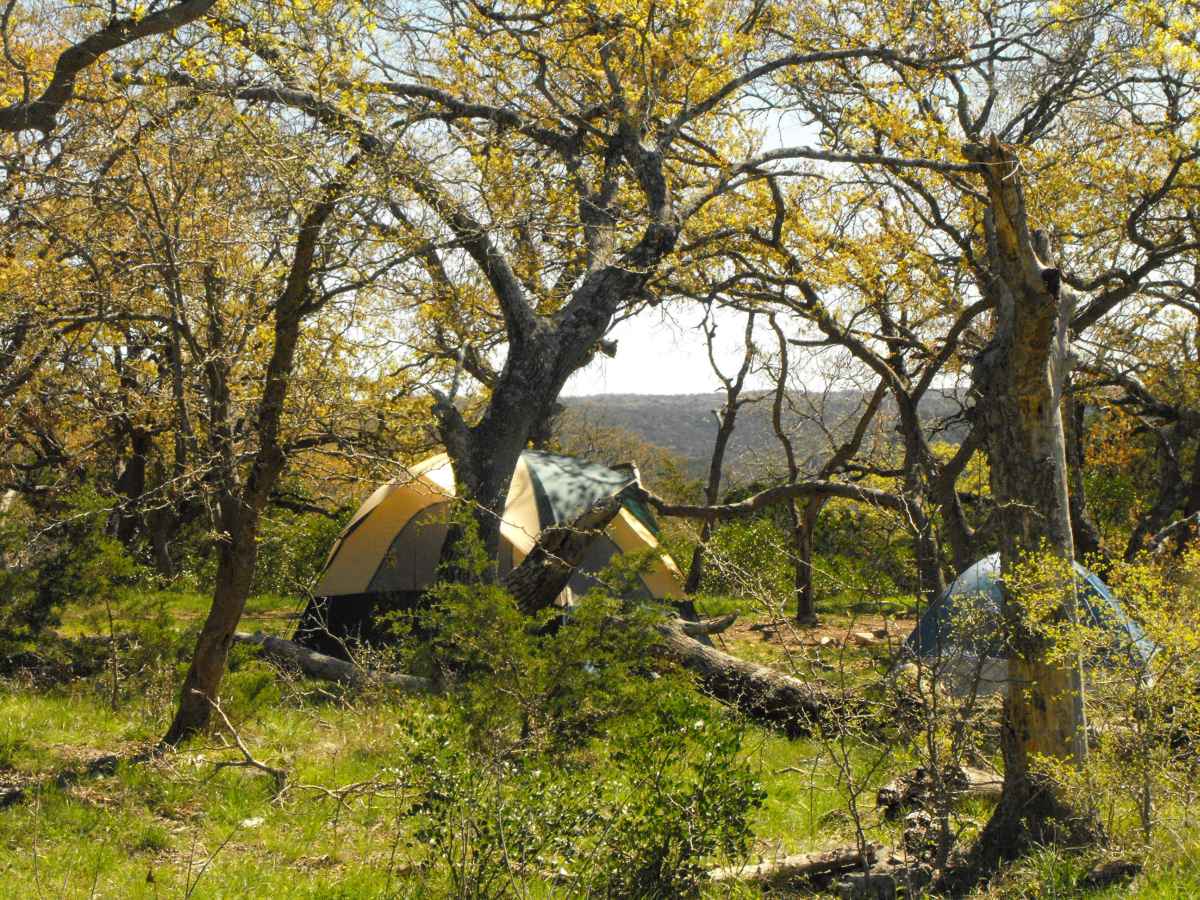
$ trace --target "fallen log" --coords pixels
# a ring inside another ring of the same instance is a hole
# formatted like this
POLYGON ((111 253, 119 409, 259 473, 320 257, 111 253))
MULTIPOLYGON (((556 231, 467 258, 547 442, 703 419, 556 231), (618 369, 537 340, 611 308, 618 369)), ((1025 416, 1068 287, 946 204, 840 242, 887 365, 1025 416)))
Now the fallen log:
POLYGON ((737 618, 737 614, 729 614, 719 618, 702 621, 689 621, 681 619, 675 620, 678 627, 687 635, 694 638, 722 633, 734 624, 737 618))
MULTIPOLYGON (((695 623, 671 619, 656 626, 660 638, 658 648, 665 657, 697 675, 703 689, 716 698, 737 707, 751 718, 782 729, 791 737, 809 733, 819 726, 834 724, 834 713, 842 708, 841 698, 833 691, 801 681, 770 668, 726 654, 689 636, 687 630, 705 633, 705 628, 727 627, 733 618, 728 616, 713 623, 695 623)), ((258 633, 236 632, 235 641, 258 645, 268 657, 296 666, 311 677, 356 686, 373 683, 393 686, 410 693, 434 693, 438 689, 432 680, 411 675, 365 670, 349 662, 316 652, 291 641, 258 633)))
POLYGON ((664 656, 696 674, 703 689, 718 700, 735 706, 751 718, 783 730, 792 737, 810 733, 822 727, 837 726, 836 715, 846 710, 843 698, 833 690, 797 679, 769 667, 733 656, 701 643, 688 635, 677 621, 658 623, 659 647, 664 656))
POLYGON ((296 666, 307 675, 323 680, 355 686, 370 684, 380 684, 398 688, 408 693, 435 693, 436 687, 432 680, 411 675, 364 669, 349 662, 317 652, 290 641, 256 632, 252 634, 244 632, 235 632, 234 641, 260 646, 264 654, 270 658, 296 666))
POLYGON ((838 874, 869 866, 874 863, 879 849, 877 845, 868 844, 861 852, 857 847, 841 848, 821 852, 793 855, 751 866, 733 866, 714 869, 709 872, 709 879, 718 883, 737 882, 775 888, 783 888, 798 882, 821 876, 838 874))
MULTIPOLYGON (((923 768, 917 768, 912 772, 895 779, 879 789, 876 799, 877 808, 883 811, 885 818, 896 818, 906 808, 928 805, 935 787, 929 771, 923 768)), ((985 799, 1000 799, 1003 783, 1002 776, 978 768, 954 766, 948 769, 944 777, 947 788, 955 798, 967 796, 985 799)))

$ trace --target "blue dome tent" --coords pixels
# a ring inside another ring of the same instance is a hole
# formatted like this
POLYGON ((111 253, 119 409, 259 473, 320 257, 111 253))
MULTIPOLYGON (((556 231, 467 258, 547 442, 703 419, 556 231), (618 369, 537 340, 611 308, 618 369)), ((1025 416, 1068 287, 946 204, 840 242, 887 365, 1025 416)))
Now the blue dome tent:
MULTIPOLYGON (((1007 674, 1004 658, 1008 655, 1000 637, 1002 591, 1000 554, 991 554, 967 568, 925 612, 904 644, 905 655, 927 661, 942 660, 955 670, 971 668, 985 690, 1002 688, 1007 674)), ((1111 653, 1132 653, 1142 660, 1148 660, 1155 648, 1099 576, 1075 562, 1081 620, 1112 635, 1111 653)))

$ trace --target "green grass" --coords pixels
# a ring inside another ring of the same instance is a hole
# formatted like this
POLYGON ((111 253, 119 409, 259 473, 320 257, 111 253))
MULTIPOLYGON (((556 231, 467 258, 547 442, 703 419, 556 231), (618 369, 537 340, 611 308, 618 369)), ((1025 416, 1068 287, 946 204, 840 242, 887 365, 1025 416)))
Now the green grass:
MULTIPOLYGON (((326 892, 376 881, 386 873, 397 831, 393 790, 365 792, 341 801, 318 790, 375 780, 394 781, 414 762, 402 753, 404 724, 423 712, 421 701, 378 698, 355 705, 323 699, 265 697, 256 686, 248 688, 261 701, 251 706, 246 689, 257 680, 259 663, 245 665, 229 679, 230 712, 246 742, 263 761, 289 770, 291 786, 277 799, 271 779, 251 768, 216 768, 219 760, 237 760, 239 754, 203 744, 151 763, 122 767, 115 776, 91 781, 65 791, 51 790, 0 814, 0 884, 45 886, 66 896, 88 895, 94 882, 99 897, 181 896, 209 859, 195 896, 331 896, 326 892)), ((22 748, 8 764, 22 774, 42 772, 71 757, 55 750, 64 738, 73 738, 79 747, 112 748, 131 736, 149 738, 158 730, 124 723, 93 697, 72 697, 59 690, 45 697, 12 690, 0 697, 0 722, 21 734, 22 748)), ((167 709, 156 724, 164 727, 167 709)))
MULTIPOLYGON (((434 896, 448 889, 412 857, 407 786, 429 761, 413 737, 444 712, 444 700, 376 693, 354 696, 322 684, 281 675, 248 648, 236 645, 222 690, 222 706, 257 759, 288 772, 288 789, 277 797, 270 777, 251 768, 217 766, 241 755, 214 736, 154 762, 121 767, 115 775, 38 793, 30 801, 0 811, 0 897, 230 897, 316 897, 434 896)), ((157 620, 159 637, 178 646, 155 666, 129 649, 113 710, 107 671, 55 684, 0 683, 0 782, 19 780, 81 764, 101 753, 146 746, 163 732, 173 709, 184 654, 208 600, 198 594, 163 592, 123 605, 117 632, 134 632, 157 620)), ((766 791, 765 803, 754 813, 754 853, 766 857, 853 843, 856 823, 846 811, 849 787, 858 793, 859 818, 868 838, 893 846, 899 837, 895 824, 881 821, 873 809, 876 788, 914 763, 891 747, 787 739, 752 727, 742 750, 766 791)), ((1200 895, 1200 847, 1194 835, 1190 842, 1151 849, 1146 872, 1130 886, 1091 894, 1095 897, 1175 898, 1200 895)), ((995 897, 1081 897, 1073 885, 1092 860, 1046 852, 1015 865, 985 893, 995 897)), ((256 597, 243 627, 287 632, 294 604, 256 597)), ((734 652, 779 664, 779 648, 754 637, 731 642, 734 652)), ((847 670, 865 676, 879 667, 862 648, 845 649, 847 670)), ((968 836, 986 819, 988 808, 977 805, 959 811, 968 836)), ((70 611, 61 630, 66 636, 85 634, 92 619, 70 611)), ((564 893, 530 876, 531 897, 564 893)))

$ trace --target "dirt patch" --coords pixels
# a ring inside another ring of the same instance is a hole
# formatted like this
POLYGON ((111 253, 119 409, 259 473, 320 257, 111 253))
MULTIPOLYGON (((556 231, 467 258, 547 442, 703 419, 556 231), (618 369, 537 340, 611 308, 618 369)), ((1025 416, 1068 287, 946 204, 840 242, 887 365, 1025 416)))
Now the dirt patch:
POLYGON ((723 634, 731 642, 759 643, 784 649, 836 649, 851 647, 894 649, 905 639, 914 626, 913 620, 891 618, 877 615, 863 615, 848 619, 826 620, 815 626, 800 626, 789 620, 740 620, 723 634))

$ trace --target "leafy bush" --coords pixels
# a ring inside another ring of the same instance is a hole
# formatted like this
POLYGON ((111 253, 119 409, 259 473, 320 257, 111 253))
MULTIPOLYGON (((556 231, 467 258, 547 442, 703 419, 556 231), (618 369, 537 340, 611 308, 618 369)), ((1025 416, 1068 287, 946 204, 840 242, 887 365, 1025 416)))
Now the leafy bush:
POLYGON ((323 568, 329 550, 351 513, 349 508, 340 510, 333 518, 318 514, 272 508, 261 522, 257 565, 252 590, 255 595, 272 594, 284 597, 293 597, 309 589, 323 568))
MULTIPOLYGON (((35 638, 47 627, 58 623, 61 610, 68 602, 90 607, 102 601, 111 603, 120 589, 133 583, 145 573, 129 555, 121 543, 106 533, 108 503, 91 488, 83 487, 65 498, 59 524, 48 534, 40 537, 43 548, 28 564, 0 570, 0 595, 6 599, 0 610, 0 639, 12 641, 35 638)), ((6 548, 28 548, 28 536, 19 523, 10 523, 5 516, 3 540, 6 548)))
POLYGON ((497 897, 516 894, 515 884, 555 878, 591 896, 665 898, 697 895, 713 857, 741 859, 750 842, 749 816, 761 803, 765 794, 740 756, 743 729, 684 691, 669 689, 643 711, 630 717, 620 732, 620 749, 611 755, 578 753, 571 762, 539 755, 502 759, 466 747, 451 724, 446 732, 435 726, 426 737, 418 793, 412 811, 420 817, 411 839, 425 851, 433 876, 454 896, 497 897))
MULTIPOLYGON (((494 584, 456 581, 439 584, 431 592, 432 606, 422 618, 422 641, 409 660, 432 669, 452 688, 447 718, 434 723, 419 755, 423 760, 416 808, 422 817, 414 839, 428 850, 435 871, 453 895, 479 897, 512 895, 515 883, 542 880, 553 873, 593 895, 667 897, 695 894, 713 855, 742 856, 750 838, 748 814, 762 802, 762 791, 739 756, 743 732, 672 676, 648 678, 657 609, 592 591, 555 624, 552 611, 532 626, 506 591, 494 584)), ((487 565, 467 520, 456 570, 469 573, 487 565)), ((646 560, 620 559, 600 581, 620 587, 646 560)))
POLYGON ((764 516, 732 521, 722 524, 713 531, 707 549, 707 563, 701 589, 708 594, 739 595, 751 597, 759 609, 781 610, 791 597, 794 590, 794 574, 788 537, 781 526, 771 517, 764 516))
POLYGON ((472 753, 446 735, 434 732, 421 774, 416 799, 411 811, 419 817, 412 835, 414 856, 424 850, 436 879, 444 882, 450 896, 480 898, 513 896, 515 882, 546 875, 555 861, 572 857, 576 843, 586 831, 590 812, 586 785, 551 767, 542 768, 492 760, 472 753))
POLYGON ((443 583, 431 590, 432 607, 423 617, 422 641, 415 649, 412 665, 453 683, 459 709, 474 745, 499 755, 532 748, 545 751, 574 746, 600 730, 607 721, 646 702, 653 685, 636 673, 644 668, 653 633, 650 626, 659 613, 651 608, 638 608, 601 594, 589 594, 572 608, 568 625, 552 621, 562 613, 552 610, 534 625, 521 613, 511 595, 495 584, 443 583))
POLYGON ((1144 560, 1115 566, 1108 573, 1109 583, 1128 611, 1138 620, 1155 649, 1149 659, 1113 646, 1111 635, 1083 624, 1054 633, 1056 651, 1066 663, 1074 655, 1105 660, 1103 670, 1088 679, 1088 707, 1091 749, 1086 770, 1061 773, 1086 805, 1101 814, 1110 835, 1120 844, 1140 849, 1165 842, 1188 852, 1200 821, 1200 667, 1200 547, 1194 547, 1181 558, 1167 561, 1144 560))
POLYGON ((739 859, 747 852, 751 837, 748 815, 761 805, 766 796, 748 766, 739 758, 743 737, 742 727, 707 708, 689 693, 668 693, 630 728, 614 758, 626 782, 605 822, 590 881, 594 893, 611 897, 675 897, 696 895, 705 878, 710 856, 739 859))

